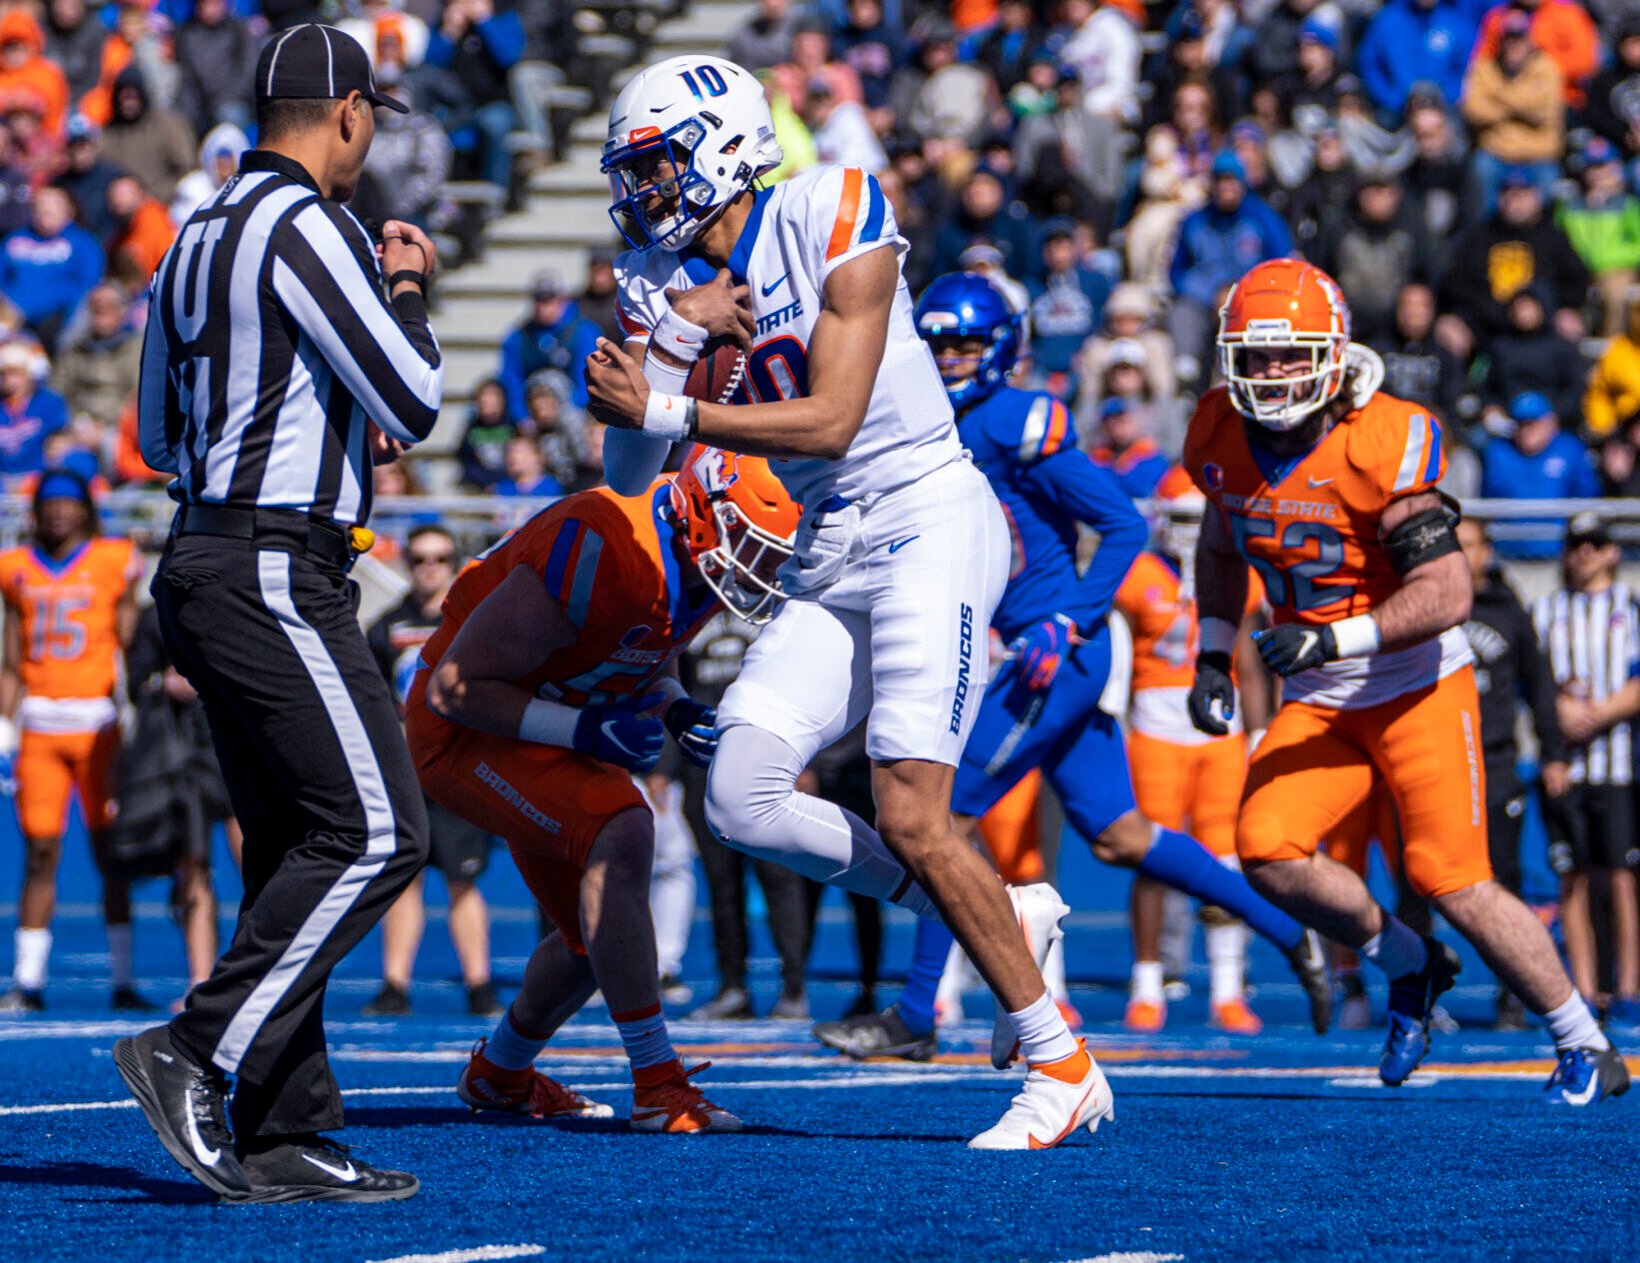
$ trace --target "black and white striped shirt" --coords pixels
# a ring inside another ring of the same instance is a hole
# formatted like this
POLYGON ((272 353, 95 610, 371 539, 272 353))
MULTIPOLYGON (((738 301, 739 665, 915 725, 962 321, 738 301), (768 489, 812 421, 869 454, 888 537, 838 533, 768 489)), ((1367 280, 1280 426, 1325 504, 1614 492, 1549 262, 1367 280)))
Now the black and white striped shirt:
POLYGON ((386 300, 372 241, 359 221, 341 204, 323 198, 305 168, 281 155, 259 150, 245 153, 240 172, 191 217, 162 261, 152 283, 139 396, 141 454, 151 467, 177 475, 171 492, 184 502, 298 510, 348 526, 368 519, 372 486, 367 420, 405 444, 425 439, 435 425, 442 397, 442 358, 418 293, 386 300))
MULTIPOLYGON (((1533 605, 1533 621, 1557 688, 1594 701, 1602 701, 1622 688, 1627 681, 1640 672, 1640 617, 1633 590, 1621 582, 1603 591, 1588 593, 1559 590, 1539 598, 1533 605)), ((1619 723, 1570 753, 1571 780, 1592 785, 1630 785, 1633 780, 1633 732, 1630 722, 1619 723)))

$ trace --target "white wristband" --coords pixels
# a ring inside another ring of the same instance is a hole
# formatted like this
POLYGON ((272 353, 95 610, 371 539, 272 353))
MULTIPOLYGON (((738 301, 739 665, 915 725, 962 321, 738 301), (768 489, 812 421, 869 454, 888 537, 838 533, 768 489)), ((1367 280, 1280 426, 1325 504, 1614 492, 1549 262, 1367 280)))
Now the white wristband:
POLYGON ((644 358, 642 369, 645 379, 652 388, 668 394, 684 394, 692 370, 690 366, 679 367, 666 362, 653 353, 654 342, 652 338, 644 358))
POLYGON ((569 749, 573 748, 575 731, 581 713, 575 708, 545 699, 536 698, 528 703, 520 723, 519 736, 522 740, 569 749))
POLYGON ((1210 617, 1200 619, 1199 642, 1199 653, 1223 653, 1227 655, 1233 653, 1238 633, 1237 625, 1225 619, 1210 617))
POLYGON ((709 338, 708 330, 677 315, 672 309, 668 308, 658 322, 651 335, 651 346, 657 345, 668 354, 691 363, 698 359, 709 338))
POLYGON ((651 388, 646 407, 642 431, 646 435, 674 442, 683 441, 692 437, 694 427, 692 423, 698 406, 694 400, 682 395, 667 394, 651 388))
POLYGON ((1381 645, 1381 636, 1378 626, 1370 614, 1363 614, 1330 623, 1339 659, 1345 659, 1369 656, 1376 653, 1381 645))
POLYGON ((14 720, 8 717, 0 716, 0 757, 13 755, 17 752, 20 742, 19 729, 14 720))

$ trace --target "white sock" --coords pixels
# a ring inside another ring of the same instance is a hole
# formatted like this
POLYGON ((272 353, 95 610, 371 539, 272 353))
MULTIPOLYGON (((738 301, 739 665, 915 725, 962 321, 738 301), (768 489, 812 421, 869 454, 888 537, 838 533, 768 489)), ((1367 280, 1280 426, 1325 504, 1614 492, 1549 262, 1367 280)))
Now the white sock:
POLYGON ((106 925, 106 929, 111 961, 111 976, 112 986, 117 989, 130 986, 133 982, 133 929, 130 923, 106 925))
POLYGON ((1208 925, 1203 930, 1210 972, 1210 999, 1212 1004, 1221 1004, 1242 998, 1244 990, 1246 927, 1240 921, 1229 924, 1208 925))
POLYGON ((1561 1005, 1544 1015, 1558 1051, 1564 1052, 1576 1048, 1608 1049, 1612 1045, 1600 1028, 1586 1001, 1574 988, 1569 998, 1561 1005))
POLYGON ((1421 971, 1427 963, 1427 948, 1422 938, 1397 918, 1386 914, 1384 929, 1360 948, 1360 955, 1375 964, 1387 979, 1392 980, 1421 971))
POLYGON ((18 928, 14 934, 15 958, 13 981, 15 987, 27 991, 38 991, 44 989, 47 979, 47 964, 53 939, 49 929, 36 929, 18 928))
POLYGON ((1045 992, 1043 996, 1023 1010, 1008 1013, 1020 1043, 1020 1053, 1029 1065, 1041 1065, 1061 1060, 1077 1053, 1078 1045, 1059 1010, 1051 993, 1045 992))
POLYGON ((1160 1004, 1164 1002, 1164 967, 1160 961, 1137 961, 1133 964, 1130 992, 1131 999, 1160 1004))

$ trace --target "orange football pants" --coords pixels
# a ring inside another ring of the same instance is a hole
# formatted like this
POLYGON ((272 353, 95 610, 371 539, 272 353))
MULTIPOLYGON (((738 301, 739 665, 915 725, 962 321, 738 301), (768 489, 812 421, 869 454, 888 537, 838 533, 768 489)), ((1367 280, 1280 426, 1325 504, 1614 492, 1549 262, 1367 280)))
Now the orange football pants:
POLYGON ((980 832, 1000 876, 1007 884, 1029 884, 1044 880, 1046 870, 1041 856, 1038 812, 1041 782, 1041 771, 1033 770, 1026 775, 979 820, 980 832))
POLYGON ((1432 685, 1375 706, 1339 710, 1297 702, 1283 704, 1252 759, 1237 828, 1236 849, 1244 863, 1308 858, 1372 792, 1376 778, 1388 787, 1401 822, 1404 872, 1413 891, 1434 899, 1491 878, 1486 832, 1484 768, 1480 758, 1478 701, 1472 669, 1466 666, 1432 685))
POLYGON ((1247 772, 1246 736, 1239 734, 1199 744, 1183 745, 1134 732, 1129 733, 1128 750, 1131 776, 1137 805, 1144 816, 1166 828, 1191 834, 1219 859, 1235 855, 1236 821, 1247 772))
POLYGON ((1400 856, 1399 830, 1393 796, 1380 782, 1366 798, 1346 815, 1326 838, 1326 851, 1332 859, 1348 867, 1364 880, 1367 874, 1369 852, 1375 838, 1386 864, 1392 874, 1399 872, 1400 856))
POLYGON ((70 792, 77 790, 88 830, 95 833, 109 828, 115 815, 113 770, 120 743, 119 726, 111 724, 93 732, 45 733, 25 729, 21 735, 15 770, 17 785, 16 805, 20 829, 25 837, 39 839, 60 837, 66 828, 70 792))
POLYGON ((407 700, 407 740, 424 789, 432 799, 469 822, 503 839, 530 891, 556 924, 567 947, 585 956, 580 921, 580 884, 594 840, 612 819, 633 807, 649 810, 627 772, 570 750, 496 736, 440 720, 427 709, 422 671, 407 700))

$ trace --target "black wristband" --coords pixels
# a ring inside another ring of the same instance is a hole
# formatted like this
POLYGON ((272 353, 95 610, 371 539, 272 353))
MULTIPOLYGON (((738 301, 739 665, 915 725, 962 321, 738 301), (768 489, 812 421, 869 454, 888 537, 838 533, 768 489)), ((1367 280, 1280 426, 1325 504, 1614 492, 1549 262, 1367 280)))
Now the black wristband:
POLYGON ((693 397, 686 397, 686 404, 684 414, 684 441, 693 442, 697 439, 699 423, 699 408, 698 403, 693 397))
POLYGON ((1217 670, 1228 675, 1231 670, 1231 659, 1228 653, 1221 651, 1205 651, 1198 654, 1197 661, 1198 668, 1205 667, 1209 669, 1217 670))
POLYGON ((412 269, 401 269, 391 274, 387 279, 387 283, 390 290, 401 283, 407 282, 415 284, 425 290, 426 278, 423 273, 412 269))

